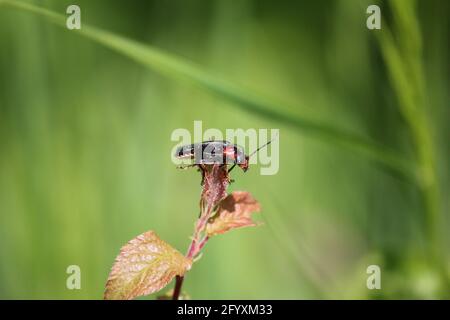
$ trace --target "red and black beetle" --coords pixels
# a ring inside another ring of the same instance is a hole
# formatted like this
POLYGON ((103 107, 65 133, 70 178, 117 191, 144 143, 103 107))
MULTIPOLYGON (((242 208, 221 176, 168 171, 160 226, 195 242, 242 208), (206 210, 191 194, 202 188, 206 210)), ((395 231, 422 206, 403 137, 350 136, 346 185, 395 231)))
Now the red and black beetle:
POLYGON ((259 150, 268 145, 273 141, 273 139, 260 147, 249 155, 246 155, 243 148, 228 141, 224 140, 210 140, 199 143, 190 144, 176 148, 175 157, 179 159, 194 159, 194 165, 223 164, 232 164, 232 167, 227 171, 230 172, 237 164, 245 173, 249 167, 249 158, 258 152, 259 150))
POLYGON ((245 155, 243 148, 226 141, 209 140, 200 143, 196 143, 179 147, 176 151, 175 156, 180 159, 194 159, 194 165, 223 164, 234 164, 229 170, 229 173, 237 164, 245 172, 248 168, 248 161, 249 157, 245 155))

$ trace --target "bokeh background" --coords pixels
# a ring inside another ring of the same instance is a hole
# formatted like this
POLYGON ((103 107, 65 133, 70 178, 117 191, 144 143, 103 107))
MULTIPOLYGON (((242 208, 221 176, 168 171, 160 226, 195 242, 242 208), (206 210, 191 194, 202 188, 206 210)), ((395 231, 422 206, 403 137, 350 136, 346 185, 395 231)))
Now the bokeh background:
MULTIPOLYGON (((191 81, 171 77, 87 38, 78 32, 59 27, 40 15, 0 4, 0 299, 101 299, 109 271, 121 245, 146 230, 155 230, 161 238, 185 253, 198 211, 200 175, 194 170, 178 171, 170 160, 172 130, 179 128, 193 129, 193 120, 202 120, 204 128, 280 128, 280 171, 275 176, 261 176, 257 165, 245 174, 235 169, 233 190, 248 190, 261 202, 260 227, 233 231, 209 242, 202 258, 187 275, 183 289, 194 299, 419 298, 450 298, 448 241, 445 234, 449 224, 449 29, 450 3, 446 1, 380 1, 383 19, 381 32, 366 29, 368 1, 170 0, 136 1, 78 0, 82 15, 82 27, 91 25, 160 50, 182 60, 190 61, 206 72, 235 84, 245 94, 284 102, 272 105, 279 119, 245 107, 245 103, 205 90, 191 81), (414 169, 408 178, 351 147, 321 137, 285 120, 308 117, 371 140, 403 157, 414 169), (81 290, 66 289, 66 267, 73 264, 81 266, 81 290), (382 290, 368 290, 366 268, 375 263, 382 271, 382 290)), ((72 0, 25 1, 64 15, 72 0)))

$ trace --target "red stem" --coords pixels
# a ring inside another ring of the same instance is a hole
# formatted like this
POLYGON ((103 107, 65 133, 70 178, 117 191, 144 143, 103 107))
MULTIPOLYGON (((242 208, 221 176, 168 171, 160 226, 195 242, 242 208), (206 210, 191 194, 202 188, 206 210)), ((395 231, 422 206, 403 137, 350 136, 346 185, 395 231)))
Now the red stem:
POLYGON ((172 298, 172 300, 178 300, 181 290, 182 285, 184 278, 183 276, 176 276, 176 282, 172 298))
MULTIPOLYGON (((186 255, 187 259, 194 259, 198 255, 205 245, 209 238, 207 234, 200 240, 202 234, 205 230, 208 220, 213 212, 213 209, 216 204, 208 203, 205 205, 203 197, 205 193, 205 186, 202 193, 202 197, 200 201, 200 216, 196 224, 193 237, 186 255)), ((172 300, 178 300, 183 282, 184 278, 183 276, 176 276, 176 281, 174 290, 172 300)), ((226 170, 225 178, 228 179, 227 172, 226 170)), ((204 175, 207 171, 203 171, 204 175)))
MULTIPOLYGON (((208 216, 206 213, 205 215, 201 215, 200 219, 197 224, 195 230, 193 237, 186 256, 189 259, 193 259, 199 253, 206 243, 209 238, 206 236, 198 243, 198 239, 201 233, 205 228, 208 216)), ((184 277, 180 276, 176 276, 176 281, 174 290, 172 300, 178 300, 179 296, 181 292, 181 288, 183 283, 184 277)))

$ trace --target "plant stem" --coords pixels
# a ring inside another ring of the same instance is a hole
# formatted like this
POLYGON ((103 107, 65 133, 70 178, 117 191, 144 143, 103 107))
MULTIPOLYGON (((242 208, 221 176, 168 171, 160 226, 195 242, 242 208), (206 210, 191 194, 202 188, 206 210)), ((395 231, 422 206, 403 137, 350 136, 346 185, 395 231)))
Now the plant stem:
POLYGON ((178 300, 181 291, 182 283, 183 285, 184 276, 176 276, 176 282, 172 298, 172 300, 178 300))
MULTIPOLYGON (((209 220, 215 213, 214 209, 226 195, 226 190, 229 183, 229 179, 227 167, 221 165, 216 164, 208 166, 203 165, 200 167, 204 172, 203 189, 201 194, 200 207, 200 215, 195 225, 194 233, 186 255, 187 259, 195 259, 203 248, 209 239, 206 229, 209 220)), ((177 276, 172 300, 177 300, 180 294, 180 293, 184 277, 178 277, 177 276)))

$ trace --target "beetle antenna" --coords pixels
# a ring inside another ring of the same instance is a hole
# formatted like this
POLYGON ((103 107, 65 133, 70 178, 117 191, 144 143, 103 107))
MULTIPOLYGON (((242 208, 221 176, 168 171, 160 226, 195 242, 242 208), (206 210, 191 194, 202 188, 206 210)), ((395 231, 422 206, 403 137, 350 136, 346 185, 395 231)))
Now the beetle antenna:
POLYGON ((272 143, 274 140, 278 138, 278 132, 275 137, 263 145, 258 148, 248 156, 249 158, 258 152, 258 151, 272 143))

